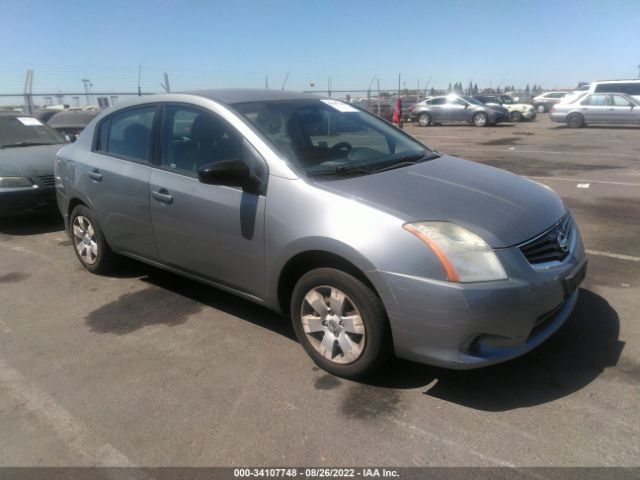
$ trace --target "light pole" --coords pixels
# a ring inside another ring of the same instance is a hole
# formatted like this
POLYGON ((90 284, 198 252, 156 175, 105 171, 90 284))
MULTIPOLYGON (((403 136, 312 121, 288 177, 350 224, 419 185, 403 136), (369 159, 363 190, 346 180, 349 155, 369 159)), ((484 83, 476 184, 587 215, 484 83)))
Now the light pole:
POLYGON ((370 102, 371 92, 371 88, 373 83, 377 76, 378 75, 374 74, 371 80, 367 90, 367 104, 368 106, 370 102))

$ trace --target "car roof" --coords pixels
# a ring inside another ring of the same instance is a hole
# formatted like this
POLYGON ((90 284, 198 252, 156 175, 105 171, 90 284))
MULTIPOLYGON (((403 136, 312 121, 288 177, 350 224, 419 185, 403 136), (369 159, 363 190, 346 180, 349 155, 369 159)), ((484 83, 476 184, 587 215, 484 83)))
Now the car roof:
POLYGON ((306 93, 280 90, 260 89, 209 89, 207 90, 200 90, 184 92, 182 93, 198 96, 228 104, 268 101, 297 100, 316 100, 323 97, 306 93))
POLYGON ((630 79, 626 80, 604 80, 596 81, 592 82, 592 84, 609 83, 639 83, 640 79, 630 79))

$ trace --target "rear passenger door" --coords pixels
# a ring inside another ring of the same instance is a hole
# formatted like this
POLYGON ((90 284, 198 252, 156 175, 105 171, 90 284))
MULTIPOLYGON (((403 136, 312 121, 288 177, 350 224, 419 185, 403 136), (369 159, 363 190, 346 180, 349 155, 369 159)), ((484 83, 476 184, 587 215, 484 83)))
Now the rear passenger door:
POLYGON ((600 123, 609 121, 611 117, 609 110, 609 95, 605 94, 594 94, 587 97, 582 101, 580 110, 584 117, 587 123, 600 123))
POLYGON ((446 97, 440 97, 427 101, 428 108, 428 112, 431 118, 431 122, 440 122, 445 120, 445 111, 446 97))
POLYGON ((159 156, 150 176, 151 211, 158 253, 161 261, 169 266, 234 288, 256 297, 262 297, 264 288, 264 225, 265 195, 245 192, 238 187, 205 184, 198 181, 198 169, 204 165, 223 160, 240 160, 246 163, 255 175, 266 181, 267 169, 261 157, 233 126, 211 111, 187 104, 167 104, 164 108, 163 128, 159 137, 159 156))
POLYGON ((96 135, 92 150, 81 165, 76 166, 75 177, 79 191, 86 196, 111 247, 118 251, 125 252, 152 259, 157 258, 149 208, 149 190, 148 183, 151 170, 150 161, 152 154, 152 136, 158 107, 155 103, 119 111, 101 121, 96 128, 96 135))

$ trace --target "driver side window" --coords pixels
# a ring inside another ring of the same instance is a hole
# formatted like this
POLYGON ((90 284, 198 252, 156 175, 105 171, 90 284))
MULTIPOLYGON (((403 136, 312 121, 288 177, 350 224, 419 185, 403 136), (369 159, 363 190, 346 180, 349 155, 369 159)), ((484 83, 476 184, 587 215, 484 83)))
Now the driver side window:
POLYGON ((160 164, 167 169, 181 173, 196 176, 199 168, 207 164, 223 160, 242 160, 243 142, 242 137, 234 128, 221 118, 213 113, 192 107, 180 105, 167 105, 165 109, 160 164))

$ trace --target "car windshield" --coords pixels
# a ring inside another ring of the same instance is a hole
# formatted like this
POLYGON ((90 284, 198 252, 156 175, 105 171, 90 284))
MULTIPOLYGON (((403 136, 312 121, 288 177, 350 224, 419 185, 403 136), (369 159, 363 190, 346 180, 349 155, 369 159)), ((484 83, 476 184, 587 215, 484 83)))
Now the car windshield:
POLYGON ((308 175, 337 174, 351 173, 358 174, 372 173, 395 165, 402 166, 411 162, 421 161, 440 156, 381 119, 345 103, 334 100, 317 99, 257 102, 234 104, 234 108, 250 121, 286 159, 304 170, 308 175))
POLYGON ((471 104, 478 105, 483 105, 483 103, 479 101, 474 98, 469 96, 462 97, 462 98, 471 104))
POLYGON ((25 146, 57 144, 64 143, 64 139, 54 130, 40 122, 37 118, 27 116, 0 115, 0 148, 21 147, 25 146))

